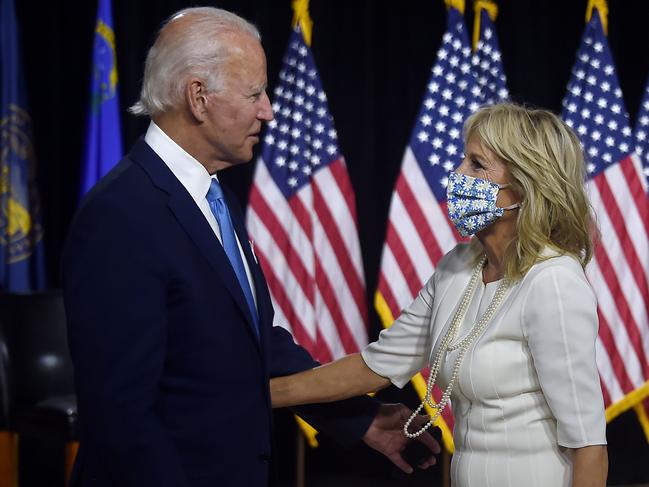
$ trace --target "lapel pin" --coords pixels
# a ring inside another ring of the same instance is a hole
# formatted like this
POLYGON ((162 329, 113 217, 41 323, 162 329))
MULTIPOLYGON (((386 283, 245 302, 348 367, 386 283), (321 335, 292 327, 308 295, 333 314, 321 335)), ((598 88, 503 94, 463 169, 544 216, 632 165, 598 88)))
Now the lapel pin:
POLYGON ((251 240, 249 240, 249 242, 252 254, 255 261, 255 263, 259 264, 254 248, 254 242, 251 240))

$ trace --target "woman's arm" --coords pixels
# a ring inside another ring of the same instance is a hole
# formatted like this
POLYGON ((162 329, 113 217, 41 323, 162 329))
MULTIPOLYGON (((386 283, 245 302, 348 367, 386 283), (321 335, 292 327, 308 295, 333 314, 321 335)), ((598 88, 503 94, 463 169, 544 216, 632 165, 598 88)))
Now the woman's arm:
POLYGON ((373 372, 365 363, 359 353, 347 356, 328 364, 293 375, 271 379, 270 383, 273 408, 305 404, 335 401, 379 390, 386 387, 390 384, 389 380, 373 372))
POLYGON ((607 449, 605 445, 595 445, 576 449, 572 449, 573 475, 572 487, 605 487, 606 483, 608 468, 608 464, 607 449))
POLYGON ((329 364, 293 375, 271 379, 272 407, 282 407, 324 402, 331 402, 375 391, 388 386, 391 382, 402 388, 413 375, 425 365, 431 347, 430 334, 433 298, 435 294, 436 273, 420 291, 416 299, 405 309, 391 326, 381 332, 377 341, 370 344, 363 350, 363 355, 353 354, 329 364), (372 368, 367 366, 366 359, 372 368))

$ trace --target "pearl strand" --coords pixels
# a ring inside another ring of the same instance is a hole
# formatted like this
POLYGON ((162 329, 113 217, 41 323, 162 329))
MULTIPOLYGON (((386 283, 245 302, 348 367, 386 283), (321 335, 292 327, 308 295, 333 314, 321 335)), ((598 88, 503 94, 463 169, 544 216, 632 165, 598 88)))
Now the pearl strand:
POLYGON ((408 419, 403 428, 404 435, 409 438, 417 438, 433 425, 442 413, 448 403, 465 354, 472 344, 482 333, 499 307, 510 285, 510 280, 504 279, 500 282, 495 294, 486 311, 474 325, 466 336, 456 342, 452 343, 464 319, 478 284, 487 256, 483 256, 474 270, 460 303, 447 332, 442 341, 429 372, 429 376, 424 399, 408 419), (433 403, 432 393, 445 353, 459 349, 457 357, 455 361, 451 378, 438 404, 433 403), (436 411, 425 425, 413 433, 408 432, 410 425, 426 404, 436 411))

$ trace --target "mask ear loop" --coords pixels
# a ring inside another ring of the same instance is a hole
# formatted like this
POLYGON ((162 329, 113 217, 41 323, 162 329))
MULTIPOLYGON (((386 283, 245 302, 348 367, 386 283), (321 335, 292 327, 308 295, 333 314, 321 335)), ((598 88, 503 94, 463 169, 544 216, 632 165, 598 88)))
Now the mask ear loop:
MULTIPOLYGON (((506 207, 502 207, 501 209, 506 210, 504 211, 520 208, 520 203, 515 203, 506 207)), ((499 184, 499 189, 505 189, 511 187, 511 183, 505 183, 503 184, 499 184)))
POLYGON ((506 207, 500 208, 506 211, 515 209, 520 208, 520 203, 515 203, 511 205, 506 207))

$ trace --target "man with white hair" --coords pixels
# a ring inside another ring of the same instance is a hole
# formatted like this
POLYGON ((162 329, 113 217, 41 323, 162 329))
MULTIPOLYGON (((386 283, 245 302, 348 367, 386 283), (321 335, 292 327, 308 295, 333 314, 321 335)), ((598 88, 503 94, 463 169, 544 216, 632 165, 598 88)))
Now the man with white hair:
MULTIPOLYGON (((272 326, 273 310, 263 273, 251 251, 241 212, 232 194, 218 183, 218 171, 250 161, 263 124, 274 117, 266 91, 266 60, 256 28, 236 15, 214 8, 192 8, 178 12, 164 25, 147 57, 141 97, 130 111, 151 117, 149 129, 128 154, 85 198, 73 224, 64 253, 64 281, 70 348, 74 364, 81 429, 79 450, 73 486, 266 487, 271 449, 272 418, 268 378, 318 366, 284 329, 272 326)), ((406 444, 399 430, 410 410, 401 405, 382 405, 366 397, 348 401, 297 408, 299 414, 346 445, 361 438, 406 471, 412 470, 400 455, 406 444)), ((429 435, 421 439, 435 453, 439 447, 429 435)), ((421 466, 435 463, 431 455, 421 466)))

